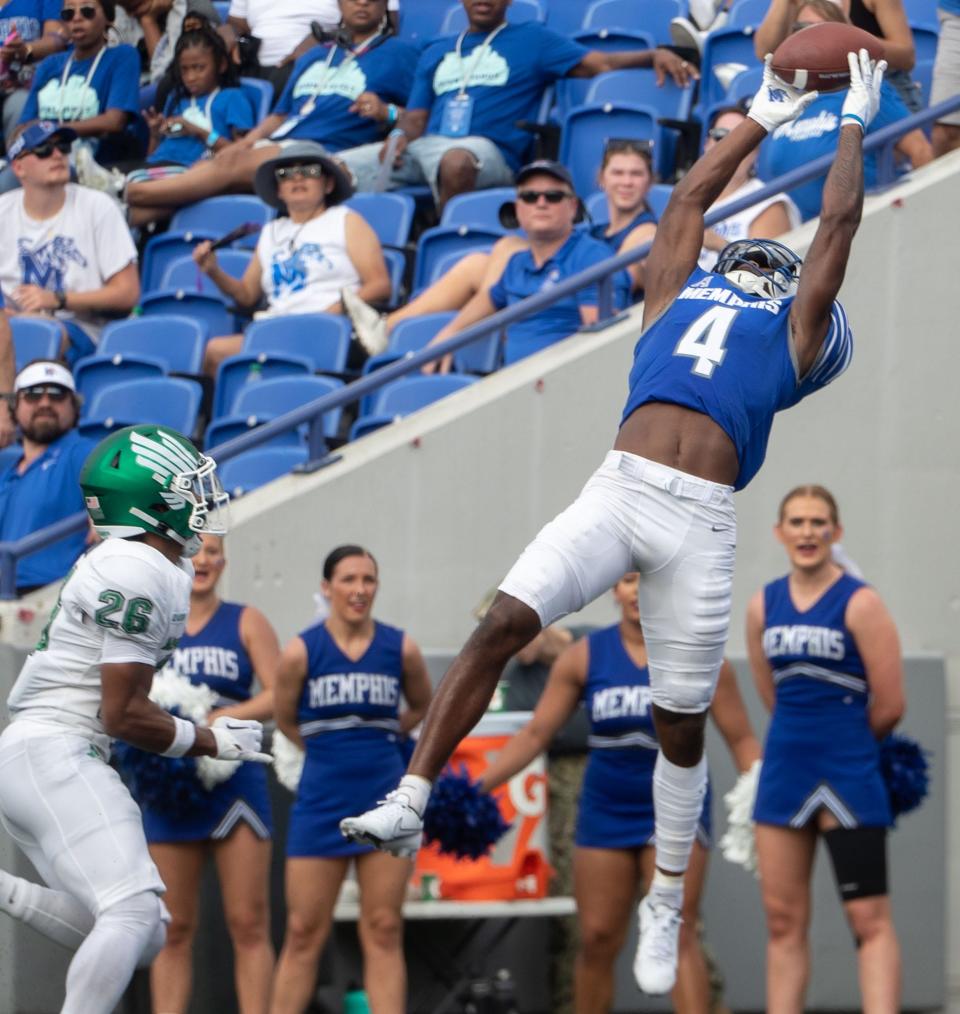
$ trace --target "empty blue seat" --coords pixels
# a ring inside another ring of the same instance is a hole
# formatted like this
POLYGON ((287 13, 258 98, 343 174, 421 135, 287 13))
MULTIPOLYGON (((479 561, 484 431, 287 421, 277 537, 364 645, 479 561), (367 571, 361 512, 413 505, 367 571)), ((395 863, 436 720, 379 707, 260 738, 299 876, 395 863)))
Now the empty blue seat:
POLYGON ((267 446, 260 448, 255 448, 231 458, 217 468, 224 489, 234 497, 238 497, 291 472, 294 468, 307 460, 307 449, 303 447, 281 446, 267 446))
POLYGON ((454 352, 454 369, 461 374, 473 374, 486 375, 496 371, 502 363, 503 345, 503 332, 499 330, 477 340, 454 352))
MULTIPOLYGON (((720 104, 725 106, 734 105, 745 99, 751 99, 759 89, 762 82, 763 66, 759 65, 740 72, 728 87, 726 95, 720 104)), ((708 112, 704 122, 709 123, 710 116, 708 112)))
POLYGON ((937 12, 938 0, 904 0, 903 6, 908 20, 911 24, 937 24, 938 17, 937 12))
POLYGON ((507 232, 497 222, 484 227, 463 225, 447 227, 442 225, 425 230, 419 239, 414 276, 414 284, 416 289, 422 288, 433 275, 433 266, 438 259, 453 250, 465 253, 481 247, 490 246, 507 232))
POLYGON ((305 356, 263 352, 253 353, 242 352, 223 361, 218 368, 214 390, 213 417, 218 418, 233 413, 236 399, 241 389, 248 384, 261 382, 276 377, 299 376, 309 376, 313 374, 312 362, 305 356))
POLYGON ((195 246, 203 240, 215 240, 220 235, 206 228, 184 232, 172 231, 150 237, 144 248, 141 269, 141 288, 144 293, 150 293, 161 288, 161 281, 171 264, 186 257, 190 257, 195 246))
POLYGON ((157 315, 180 315, 189 316, 204 323, 210 337, 234 334, 238 331, 235 322, 222 299, 211 295, 180 289, 162 289, 147 294, 141 298, 141 311, 145 317, 157 315))
MULTIPOLYGON (((194 232, 205 230, 219 236, 247 223, 261 227, 277 216, 275 210, 255 195, 239 194, 226 194, 208 198, 180 208, 171 219, 168 235, 173 232, 194 232)), ((233 245, 245 249, 253 249, 257 244, 257 232, 237 240, 233 245)))
POLYGON ((255 118, 254 122, 259 123, 270 113, 274 100, 274 91, 273 86, 268 80, 245 76, 240 78, 240 85, 250 102, 253 109, 255 118))
MULTIPOLYGON (((343 388, 343 382, 334 378, 314 376, 291 376, 271 379, 248 385, 240 390, 232 414, 213 421, 207 428, 205 446, 209 448, 233 438, 289 411, 343 388)), ((269 445, 301 446, 305 440, 308 424, 280 433, 268 441, 269 445)), ((343 409, 338 407, 323 414, 319 422, 323 436, 328 439, 336 438, 343 409)))
POLYGON ((502 203, 515 200, 515 189, 511 187, 501 187, 460 194, 453 197, 445 205, 441 219, 441 226, 472 226, 500 228, 498 214, 502 203))
POLYGON ((589 6, 584 16, 583 25, 584 30, 624 30, 649 33, 658 45, 667 45, 671 44, 670 20, 685 13, 683 5, 677 0, 597 0, 589 6))
POLYGON ((939 36, 936 18, 930 23, 923 24, 911 22, 910 26, 914 41, 916 61, 935 60, 939 36))
POLYGON ((656 44, 653 35, 649 32, 636 30, 630 31, 623 29, 594 28, 580 31, 574 36, 574 40, 589 49, 613 52, 655 48, 656 44))
POLYGON ((547 18, 546 23, 549 28, 561 34, 571 36, 582 28, 585 11, 584 0, 548 0, 547 18))
POLYGON ((406 258, 401 251, 392 249, 383 249, 383 254, 391 284, 390 307, 396 307, 401 303, 404 293, 403 280, 406 269, 406 258))
POLYGON ((230 0, 212 0, 215 9, 222 23, 226 23, 229 14, 230 0))
POLYGON ((20 371, 26 364, 36 359, 58 359, 63 337, 62 325, 53 320, 27 317, 10 317, 9 321, 12 329, 16 372, 20 371))
POLYGON ((400 36, 403 40, 421 48, 440 36, 442 24, 450 5, 450 0, 409 0, 401 4, 400 17, 400 36))
POLYGON ((307 358, 315 371, 338 374, 346 372, 351 335, 351 327, 345 316, 322 313, 284 316, 256 321, 248 327, 245 333, 242 351, 246 353, 277 353, 307 358))
POLYGON ((640 68, 608 72, 587 80, 586 103, 617 102, 652 107, 663 117, 684 120, 689 117, 693 103, 693 84, 681 89, 669 76, 659 86, 653 69, 640 68))
POLYGON ((704 46, 698 103, 701 109, 708 109, 726 99, 728 88, 737 75, 761 64, 754 52, 753 33, 751 29, 723 27, 707 34, 704 46))
MULTIPOLYGON (((512 24, 518 24, 531 22, 542 23, 546 22, 546 12, 544 6, 537 0, 512 0, 506 14, 506 20, 512 24)), ((440 36, 458 34, 467 28, 467 16, 462 4, 457 3, 449 7, 440 28, 440 36)))
POLYGON ((402 378, 386 385, 377 392, 369 415, 358 418, 351 429, 350 440, 355 439, 361 434, 417 411, 448 395, 462 390, 475 382, 477 378, 453 374, 441 375, 424 375, 402 378))
POLYGON ((768 0, 736 0, 729 13, 725 27, 745 28, 749 27, 755 29, 763 20, 770 5, 768 0))
POLYGON ((449 271, 466 255, 472 253, 490 253, 495 242, 490 239, 475 246, 472 245, 466 249, 454 247, 441 253, 433 260, 429 270, 429 274, 425 281, 425 286, 430 286, 449 271))
POLYGON ((657 123, 658 115, 656 110, 644 106, 605 102, 601 104, 587 104, 573 109, 564 120, 561 137, 560 160, 570 169, 577 193, 586 194, 595 189, 602 153, 607 141, 614 138, 646 139, 653 143, 655 168, 661 176, 668 176, 670 167, 660 164, 661 130, 657 123))
POLYGON ((397 193, 364 193, 356 193, 346 201, 346 205, 359 214, 368 222, 377 235, 383 246, 403 247, 408 242, 416 208, 416 203, 410 195, 397 193))
POLYGON ((129 356, 119 353, 111 355, 95 354, 81 359, 74 366, 74 376, 78 394, 83 398, 82 417, 89 417, 94 402, 101 391, 119 384, 136 389, 139 384, 147 380, 163 378, 166 374, 162 360, 140 355, 129 356))
MULTIPOLYGON (((226 303, 227 298, 209 277, 199 270, 191 255, 185 255, 169 263, 160 282, 159 290, 181 290, 198 292, 215 297, 226 303)), ((237 279, 241 278, 250 262, 252 255, 250 251, 231 248, 225 248, 217 251, 217 258, 220 268, 226 273, 237 279)))
POLYGON ((127 383, 115 384, 99 391, 79 427, 83 434, 94 437, 101 437, 115 429, 134 424, 151 423, 168 426, 190 437, 196 428, 202 392, 200 384, 194 381, 178 378, 159 377, 141 380, 134 384, 127 383))
POLYGON ((929 107, 932 82, 932 76, 934 60, 918 60, 911 72, 911 76, 913 80, 918 86, 920 90, 921 101, 924 108, 929 107))
POLYGON ((165 371, 193 374, 199 374, 208 334, 203 321, 190 317, 175 315, 139 317, 110 323, 104 330, 96 357, 111 357, 115 354, 136 357, 145 357, 161 363, 165 371))

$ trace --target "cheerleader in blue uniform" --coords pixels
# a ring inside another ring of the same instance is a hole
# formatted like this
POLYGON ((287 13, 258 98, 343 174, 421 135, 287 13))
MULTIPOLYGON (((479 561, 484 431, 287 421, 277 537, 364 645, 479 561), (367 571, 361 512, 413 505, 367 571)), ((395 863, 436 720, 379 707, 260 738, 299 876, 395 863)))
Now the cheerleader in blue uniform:
POLYGON ((360 897, 359 937, 364 960, 364 985, 373 1014, 401 1014, 406 1008, 406 973, 402 944, 402 905, 413 864, 343 838, 338 822, 361 806, 372 807, 395 787, 405 768, 400 738, 421 720, 431 697, 431 684, 420 650, 407 633, 374 620, 372 610, 378 586, 378 567, 372 555, 362 547, 351 545, 337 547, 324 562, 321 590, 330 607, 326 620, 302 632, 284 648, 276 699, 276 720, 282 732, 306 751, 305 763, 291 814, 287 843, 286 881, 287 929, 276 975, 271 1014, 302 1014, 313 996, 319 959, 332 923, 334 905, 351 860, 355 861, 360 897), (407 707, 400 713, 401 695, 407 707))
MULTIPOLYGON (((151 854, 168 889, 164 899, 172 916, 165 945, 150 969, 153 1011, 183 1014, 188 1010, 192 983, 192 952, 201 874, 208 855, 214 859, 220 883, 225 917, 233 945, 235 984, 240 1014, 266 1014, 275 958, 269 931, 269 876, 272 824, 264 765, 244 762, 233 776, 213 789, 204 810, 186 815, 143 808, 144 825, 151 854)), ((222 538, 206 534, 194 561, 195 572, 188 621, 171 663, 195 684, 204 683, 220 695, 216 708, 208 717, 209 724, 222 715, 264 721, 273 715, 273 689, 280 657, 278 638, 269 622, 257 608, 221 601, 216 589, 226 563, 222 538), (254 678, 262 688, 255 693, 254 678)))
MULTIPOLYGON (((654 870, 653 776, 658 746, 653 724, 646 652, 637 602, 638 574, 629 572, 612 591, 622 613, 621 622, 575 642, 557 660, 531 720, 500 751, 480 781, 487 792, 509 780, 546 749, 555 734, 583 702, 591 722, 590 751, 580 798, 574 857, 574 886, 580 930, 575 975, 575 1008, 578 1014, 602 1014, 612 1008, 615 960, 624 942, 639 892, 648 889, 654 870)), ((705 876, 710 840, 710 795, 708 790, 689 867, 686 871, 677 981, 672 993, 674 1008, 682 1014, 701 1014, 711 1008, 708 974, 698 937, 699 903, 705 876)), ((730 749, 739 770, 746 771, 761 754, 741 700, 732 666, 724 661, 710 713, 730 749)))
POLYGON ((822 834, 830 854, 844 910, 856 942, 862 1004, 865 1014, 891 1014, 899 1009, 900 957, 888 896, 885 839, 892 815, 879 764, 879 741, 894 728, 904 711, 901 657, 896 627, 877 593, 837 564, 831 549, 842 533, 835 499, 825 488, 811 485, 795 488, 782 501, 775 533, 787 551, 791 573, 767 585, 750 600, 747 624, 748 651, 759 692, 771 713, 754 812, 761 884, 768 925, 766 1010, 772 1014, 801 1014, 809 972, 810 883, 817 839, 822 834))

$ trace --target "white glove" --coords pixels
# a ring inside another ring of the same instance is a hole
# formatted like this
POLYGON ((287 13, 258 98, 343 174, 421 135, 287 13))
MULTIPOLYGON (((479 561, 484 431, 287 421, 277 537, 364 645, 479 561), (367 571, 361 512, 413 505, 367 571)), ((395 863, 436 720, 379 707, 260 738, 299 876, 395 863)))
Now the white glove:
POLYGON ((245 720, 222 716, 214 721, 211 731, 216 739, 217 749, 216 758, 220 760, 233 760, 254 761, 268 764, 272 763, 272 756, 261 752, 263 729, 262 723, 254 720, 245 720))
POLYGON ((880 93, 887 62, 882 60, 873 65, 866 49, 861 49, 858 54, 852 52, 847 55, 850 69, 850 85, 842 107, 841 116, 841 126, 851 123, 859 124, 863 133, 878 111, 880 100, 880 93))
POLYGON ((770 133, 777 127, 795 119, 819 96, 817 91, 804 92, 788 84, 776 75, 772 69, 772 54, 767 54, 764 60, 764 69, 761 87, 754 97, 747 115, 770 133))

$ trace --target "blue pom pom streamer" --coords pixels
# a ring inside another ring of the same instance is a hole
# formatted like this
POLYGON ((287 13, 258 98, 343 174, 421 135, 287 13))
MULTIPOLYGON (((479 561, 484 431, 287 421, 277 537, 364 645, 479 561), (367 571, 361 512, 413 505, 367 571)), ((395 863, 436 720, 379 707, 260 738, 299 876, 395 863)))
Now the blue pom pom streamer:
POLYGON ((914 740, 906 736, 891 734, 880 743, 880 759, 882 776, 886 785, 894 818, 918 808, 928 794, 930 777, 926 751, 914 740))
POLYGON ((461 766, 459 774, 447 768, 434 785, 424 816, 424 834, 426 839, 436 844, 441 852, 453 855, 460 859, 478 859, 488 854, 496 842, 512 826, 505 821, 493 796, 480 790, 478 782, 471 781, 465 767, 461 766))
MULTIPOLYGON (((114 744, 112 753, 133 796, 143 808, 166 814, 186 814, 202 808, 209 800, 209 794, 197 777, 195 759, 191 757, 169 758, 156 753, 143 751, 127 743, 118 741, 114 744)), ((178 709, 171 709, 171 714, 176 714, 178 709)))

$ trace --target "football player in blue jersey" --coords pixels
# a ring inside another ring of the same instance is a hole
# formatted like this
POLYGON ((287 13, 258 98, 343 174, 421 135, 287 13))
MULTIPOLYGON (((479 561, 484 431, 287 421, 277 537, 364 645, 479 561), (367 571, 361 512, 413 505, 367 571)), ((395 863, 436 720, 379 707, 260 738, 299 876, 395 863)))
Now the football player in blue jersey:
POLYGON ((640 905, 640 942, 635 971, 642 991, 661 995, 674 987, 683 883, 706 787, 704 728, 728 633, 736 534, 733 492, 744 487, 760 467, 775 412, 788 408, 836 378, 849 362, 853 341, 841 305, 835 302, 863 207, 863 132, 876 112, 885 63, 872 64, 863 50, 850 56, 851 85, 843 106, 840 142, 824 188, 821 220, 804 265, 794 253, 775 241, 743 240, 726 247, 711 274, 697 267, 706 213, 741 162, 774 128, 797 117, 815 96, 786 86, 768 67, 747 119, 707 152, 675 188, 647 261, 643 337, 637 344, 627 403, 615 445, 575 502, 539 533, 501 584, 498 597, 446 675, 430 709, 407 775, 384 805, 341 823, 343 833, 398 853, 415 853, 421 839, 422 815, 432 783, 460 739, 470 731, 488 704, 505 661, 545 626, 585 606, 631 569, 642 573, 639 596, 660 749, 654 776, 656 867, 651 888, 640 905))

